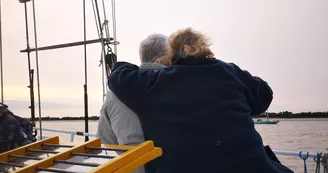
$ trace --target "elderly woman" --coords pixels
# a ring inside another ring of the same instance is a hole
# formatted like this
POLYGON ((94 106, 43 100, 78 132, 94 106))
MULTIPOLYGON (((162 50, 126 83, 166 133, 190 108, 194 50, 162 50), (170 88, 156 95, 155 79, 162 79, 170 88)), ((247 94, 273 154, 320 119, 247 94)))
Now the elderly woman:
POLYGON ((272 101, 272 92, 267 83, 258 77, 254 77, 246 71, 241 70, 238 66, 232 63, 226 63, 214 58, 208 39, 202 34, 187 28, 171 35, 169 39, 169 55, 161 60, 171 66, 157 71, 139 69, 139 67, 125 62, 118 62, 109 80, 109 86, 119 99, 136 112, 139 117, 146 139, 153 140, 155 144, 163 149, 163 156, 152 162, 156 167, 156 171, 162 173, 237 173, 273 173, 292 172, 278 162, 268 159, 261 137, 254 127, 252 115, 264 113, 272 101))

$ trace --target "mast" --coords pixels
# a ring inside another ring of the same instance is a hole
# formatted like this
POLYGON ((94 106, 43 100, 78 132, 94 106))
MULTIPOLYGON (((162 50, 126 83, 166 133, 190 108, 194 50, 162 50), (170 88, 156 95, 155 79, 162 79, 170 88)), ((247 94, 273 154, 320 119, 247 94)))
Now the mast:
MULTIPOLYGON (((100 37, 99 39, 87 40, 86 32, 86 7, 85 0, 83 0, 83 41, 69 43, 63 44, 53 45, 41 47, 39 48, 37 44, 36 18, 35 2, 32 0, 33 9, 33 15, 35 43, 35 48, 30 48, 29 41, 28 19, 27 12, 27 2, 32 1, 30 0, 19 0, 19 2, 24 3, 25 9, 26 36, 26 40, 27 44, 26 49, 19 52, 27 53, 28 60, 29 80, 30 85, 29 86, 30 90, 31 112, 31 118, 33 126, 35 127, 35 115, 34 94, 33 77, 34 73, 34 69, 31 68, 31 60, 30 53, 35 51, 36 55, 36 69, 37 75, 38 97, 39 111, 40 131, 41 131, 40 135, 42 138, 41 115, 41 101, 40 96, 39 69, 38 52, 52 49, 56 49, 77 46, 84 46, 84 86, 83 84, 84 90, 84 105, 85 127, 85 131, 87 134, 89 129, 88 126, 88 82, 87 77, 88 73, 87 68, 87 44, 91 44, 101 42, 102 44, 102 55, 106 55, 105 45, 109 49, 107 50, 111 50, 110 43, 115 45, 119 43, 115 39, 109 37, 108 25, 107 27, 106 38, 103 37, 103 31, 101 26, 101 22, 97 0, 95 0, 95 5, 96 9, 94 13, 97 25, 98 36, 100 37)), ((116 57, 111 54, 110 58, 111 62, 116 62, 116 57)), ((104 25, 107 25, 108 22, 106 18, 106 13, 104 9, 104 19, 105 17, 104 25)), ((110 71, 106 67, 106 76, 109 76, 110 71)), ((85 141, 89 141, 89 137, 85 136, 85 141)), ((116 27, 114 32, 116 38, 116 27)), ((104 8, 105 10, 104 1, 103 3, 104 8)))
MULTIPOLYGON (((89 120, 88 113, 88 95, 87 84, 88 86, 87 79, 87 47, 85 43, 84 46, 84 76, 85 80, 84 89, 84 107, 85 125, 85 132, 87 133, 89 132, 88 125, 88 118, 89 120)), ((84 35, 84 42, 86 42, 86 13, 85 0, 83 0, 83 19, 84 35)), ((89 141, 89 137, 87 136, 85 136, 85 142, 89 141)))
POLYGON ((35 109, 34 92, 34 84, 33 86, 34 78, 33 80, 34 74, 34 69, 31 68, 31 59, 30 55, 31 51, 30 52, 29 37, 28 19, 27 10, 27 2, 31 1, 29 0, 18 0, 22 3, 24 3, 25 17, 25 21, 26 39, 26 50, 28 62, 28 68, 29 82, 29 86, 28 86, 30 93, 30 106, 29 106, 31 113, 31 122, 34 128, 36 124, 35 121, 35 109))
POLYGON ((3 85, 4 87, 3 82, 3 65, 2 50, 2 7, 1 5, 2 1, 0 0, 0 83, 1 87, 0 85, 1 95, 1 103, 4 103, 4 94, 3 94, 4 92, 3 85))
MULTIPOLYGON (((32 0, 33 18, 34 30, 34 34, 35 50, 36 48, 35 55, 36 65, 37 81, 38 101, 38 105, 39 121, 39 125, 40 129, 41 129, 42 129, 42 121, 41 106, 41 101, 40 86, 39 63, 38 48, 37 39, 37 35, 36 18, 36 13, 35 4, 35 0, 32 0)), ((42 131, 43 130, 40 130, 40 138, 42 141, 42 131)))

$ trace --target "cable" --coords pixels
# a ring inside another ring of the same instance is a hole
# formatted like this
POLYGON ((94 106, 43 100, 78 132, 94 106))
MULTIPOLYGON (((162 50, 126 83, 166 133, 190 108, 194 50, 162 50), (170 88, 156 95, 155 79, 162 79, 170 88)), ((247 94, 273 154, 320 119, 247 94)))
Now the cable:
POLYGON ((91 0, 93 9, 93 11, 95 19, 96 26, 98 35, 99 39, 100 37, 100 33, 98 24, 97 19, 97 17, 95 9, 93 0, 91 0))
POLYGON ((33 12, 34 31, 35 41, 35 46, 36 52, 35 50, 36 60, 36 65, 37 81, 38 98, 38 104, 39 118, 40 134, 40 139, 42 139, 42 123, 41 106, 41 100, 40 95, 41 97, 40 90, 40 86, 39 69, 39 64, 38 53, 37 36, 36 23, 35 0, 32 0, 33 12))
POLYGON ((114 45, 114 53, 116 56, 117 58, 117 47, 116 40, 117 42, 116 29, 116 11, 115 4, 115 0, 112 0, 112 14, 113 30, 113 36, 115 44, 114 45))

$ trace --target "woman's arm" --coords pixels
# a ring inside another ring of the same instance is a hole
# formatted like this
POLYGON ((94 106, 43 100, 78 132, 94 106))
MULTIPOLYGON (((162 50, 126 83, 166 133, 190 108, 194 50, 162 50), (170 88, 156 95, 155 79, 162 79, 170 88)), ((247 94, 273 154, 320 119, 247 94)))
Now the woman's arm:
POLYGON ((252 115, 261 114, 266 111, 269 107, 271 103, 273 98, 273 94, 272 90, 269 85, 265 81, 258 77, 254 76, 251 75, 248 71, 242 70, 236 65, 232 63, 228 64, 233 67, 235 74, 239 80, 245 84, 249 89, 251 93, 251 99, 253 103, 249 103, 252 109, 252 115))
POLYGON ((139 104, 141 103, 145 93, 154 83, 158 77, 159 71, 149 70, 141 70, 138 66, 125 62, 119 62, 114 65, 113 73, 111 73, 108 83, 109 87, 121 101, 127 105, 131 109, 138 114, 139 108, 139 104))

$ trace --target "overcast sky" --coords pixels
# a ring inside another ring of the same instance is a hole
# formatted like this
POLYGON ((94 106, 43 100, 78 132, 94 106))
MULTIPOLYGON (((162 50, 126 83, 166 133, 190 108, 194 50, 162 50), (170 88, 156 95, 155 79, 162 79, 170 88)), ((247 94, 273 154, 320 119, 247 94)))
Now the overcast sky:
MULTIPOLYGON (((118 50, 118 59, 138 64, 138 46, 141 40, 151 33, 158 32, 168 35, 176 30, 187 27, 192 27, 203 32, 211 38, 213 43, 212 48, 217 58, 234 63, 267 81, 271 86, 274 92, 274 99, 269 111, 282 111, 287 110, 295 112, 308 111, 328 111, 328 76, 326 69, 328 62, 328 0, 322 0, 189 0, 116 0, 117 34, 120 43, 118 50)), ((77 47, 39 52, 40 68, 41 96, 43 109, 42 116, 83 116, 83 86, 84 82, 83 47, 77 47)), ((28 83, 27 55, 18 51, 26 48, 24 13, 24 5, 14 0, 2 0, 2 7, 4 74, 4 87, 5 99, 14 112, 25 117, 29 116, 29 91, 27 87, 28 83)), ((83 40, 82 0, 36 0, 38 44, 42 46, 83 40)), ((88 66, 90 115, 98 115, 102 104, 101 68, 98 67, 100 58, 101 48, 99 44, 88 46, 88 66)), ((87 9, 88 39, 96 39, 97 35, 92 8, 91 1, 87 1, 87 9)), ((111 18, 110 0, 106 0, 107 17, 111 18)), ((32 19, 30 18, 30 35, 33 40, 32 19)), ((35 59, 32 53, 32 65, 35 69, 35 59)), ((31 9, 31 3, 29 3, 29 16, 32 16, 31 9)), ((35 42, 31 39, 31 48, 35 42)))

